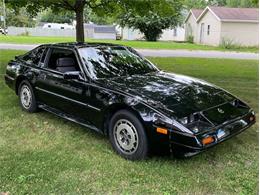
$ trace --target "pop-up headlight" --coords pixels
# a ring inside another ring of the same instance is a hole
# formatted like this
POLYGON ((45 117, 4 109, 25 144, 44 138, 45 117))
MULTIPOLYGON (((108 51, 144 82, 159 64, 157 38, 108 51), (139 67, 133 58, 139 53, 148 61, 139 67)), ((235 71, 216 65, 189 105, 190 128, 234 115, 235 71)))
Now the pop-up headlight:
POLYGON ((190 116, 179 119, 179 122, 194 133, 196 133, 203 132, 212 128, 212 125, 208 122, 198 113, 194 114, 191 114, 190 116))

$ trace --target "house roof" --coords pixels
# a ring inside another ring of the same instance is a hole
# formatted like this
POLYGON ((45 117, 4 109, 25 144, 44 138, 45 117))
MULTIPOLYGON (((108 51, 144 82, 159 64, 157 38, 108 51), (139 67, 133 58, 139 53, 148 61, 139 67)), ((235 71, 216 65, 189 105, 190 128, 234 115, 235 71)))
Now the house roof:
POLYGON ((191 11, 195 18, 197 19, 203 11, 203 9, 191 9, 191 11))
POLYGON ((187 21, 191 14, 195 19, 196 21, 200 15, 203 11, 203 9, 191 9, 185 20, 185 23, 187 21))
POLYGON ((215 15, 217 19, 221 21, 240 22, 258 22, 259 20, 259 9, 257 8, 238 8, 220 7, 210 6, 206 8, 205 9, 200 15, 197 20, 198 21, 204 16, 207 11, 209 11, 213 13, 213 15, 215 15))

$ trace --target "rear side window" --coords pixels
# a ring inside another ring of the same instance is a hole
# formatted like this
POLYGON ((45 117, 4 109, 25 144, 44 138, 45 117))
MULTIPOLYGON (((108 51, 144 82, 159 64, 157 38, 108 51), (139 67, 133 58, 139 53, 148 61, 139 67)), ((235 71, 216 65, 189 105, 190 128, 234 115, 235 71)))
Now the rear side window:
POLYGON ((38 66, 39 63, 41 59, 43 53, 45 49, 45 47, 39 47, 29 52, 22 57, 23 60, 27 62, 26 63, 32 64, 33 65, 38 66))

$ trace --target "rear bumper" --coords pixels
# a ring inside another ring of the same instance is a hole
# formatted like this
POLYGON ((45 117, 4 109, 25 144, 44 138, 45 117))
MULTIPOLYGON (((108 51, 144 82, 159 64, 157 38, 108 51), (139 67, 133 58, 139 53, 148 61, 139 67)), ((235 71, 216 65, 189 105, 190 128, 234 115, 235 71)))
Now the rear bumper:
POLYGON ((249 117, 254 116, 251 112, 246 115, 232 122, 218 127, 213 131, 212 131, 191 137, 183 137, 182 139, 188 141, 182 142, 181 142, 177 139, 174 140, 174 132, 171 136, 170 141, 170 146, 172 147, 172 151, 175 153, 184 157, 190 157, 200 153, 225 141, 241 133, 250 127, 255 123, 255 120, 251 121, 250 121, 249 117), (219 129, 224 129, 228 126, 232 126, 233 124, 234 128, 228 132, 228 133, 225 137, 218 138, 217 133, 219 129), (209 136, 209 135, 214 137, 214 142, 210 144, 206 145, 203 145, 201 141, 204 137, 209 136), (236 127, 235 124, 241 120, 246 121, 248 124, 242 127, 236 127))

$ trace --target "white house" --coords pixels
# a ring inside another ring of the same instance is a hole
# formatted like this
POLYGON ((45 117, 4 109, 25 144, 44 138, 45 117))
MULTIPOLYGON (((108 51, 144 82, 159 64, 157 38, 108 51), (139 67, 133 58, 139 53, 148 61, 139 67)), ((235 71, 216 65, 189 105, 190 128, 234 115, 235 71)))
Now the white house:
POLYGON ((212 45, 216 46, 221 44, 224 41, 232 42, 234 44, 245 46, 257 46, 259 41, 259 9, 255 8, 234 8, 220 7, 208 6, 203 11, 199 10, 191 10, 185 21, 186 39, 190 36, 193 36, 194 42, 207 45, 212 45))
MULTIPOLYGON (((191 9, 188 15, 185 20, 185 40, 188 40, 189 37, 193 37, 193 39, 196 39, 197 38, 196 34, 198 30, 197 29, 197 20, 200 15, 203 11, 203 9, 191 9)), ((196 42, 196 40, 193 41, 196 42)))

